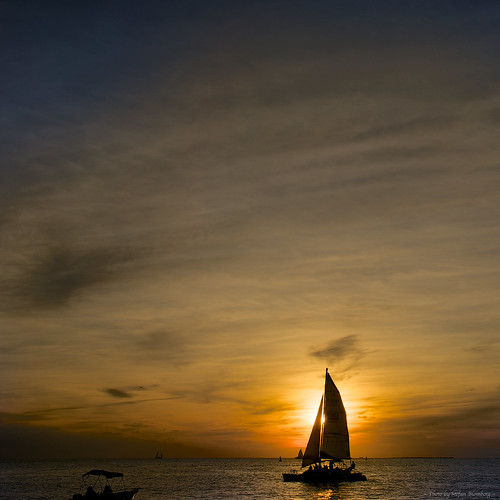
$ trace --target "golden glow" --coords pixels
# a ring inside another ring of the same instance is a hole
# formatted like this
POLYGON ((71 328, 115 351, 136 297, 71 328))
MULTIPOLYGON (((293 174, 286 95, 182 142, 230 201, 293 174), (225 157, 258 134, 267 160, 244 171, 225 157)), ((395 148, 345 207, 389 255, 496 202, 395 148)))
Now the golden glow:
POLYGON ((309 429, 313 426, 317 415, 319 406, 321 399, 321 392, 315 391, 305 391, 296 397, 299 397, 297 406, 304 408, 299 412, 299 417, 305 427, 309 429), (300 397, 303 397, 302 401, 300 401, 300 397), (308 403, 304 404, 304 401, 308 403))
POLYGON ((318 409, 317 408, 307 412, 307 418, 304 419, 308 424, 311 428, 313 426, 316 418, 318 409))

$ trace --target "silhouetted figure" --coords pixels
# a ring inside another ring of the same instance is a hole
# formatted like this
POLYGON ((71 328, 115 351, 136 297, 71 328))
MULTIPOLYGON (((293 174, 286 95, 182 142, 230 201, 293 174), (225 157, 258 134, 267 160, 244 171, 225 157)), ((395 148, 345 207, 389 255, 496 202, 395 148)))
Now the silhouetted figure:
POLYGON ((84 495, 88 498, 96 498, 98 495, 94 490, 92 486, 89 486, 86 491, 86 495, 84 495))

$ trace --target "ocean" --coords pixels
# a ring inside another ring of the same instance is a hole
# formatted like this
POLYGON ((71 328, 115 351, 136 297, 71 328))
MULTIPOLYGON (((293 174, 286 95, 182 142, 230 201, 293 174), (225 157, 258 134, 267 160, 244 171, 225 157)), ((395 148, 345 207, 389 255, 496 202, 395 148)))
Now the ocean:
POLYGON ((82 474, 91 469, 100 469, 123 472, 126 488, 141 487, 136 500, 214 499, 283 500, 340 500, 439 499, 443 498, 475 500, 490 499, 500 499, 500 459, 411 458, 356 460, 357 469, 368 477, 366 482, 346 483, 335 486, 316 486, 299 483, 284 483, 281 474, 299 467, 300 461, 292 459, 232 459, 165 459, 40 461, 0 461, 0 499, 11 500, 67 500, 80 491, 82 474))

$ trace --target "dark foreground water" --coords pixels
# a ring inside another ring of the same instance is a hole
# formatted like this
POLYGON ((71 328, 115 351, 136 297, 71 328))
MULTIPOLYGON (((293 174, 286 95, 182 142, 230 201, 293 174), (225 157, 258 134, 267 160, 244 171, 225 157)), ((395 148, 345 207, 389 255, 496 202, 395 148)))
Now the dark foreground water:
POLYGON ((368 477, 367 482, 347 483, 329 487, 283 482, 281 474, 298 467, 298 460, 284 459, 281 463, 276 459, 138 459, 134 460, 110 460, 34 461, 0 462, 0 499, 16 500, 35 499, 67 500, 80 490, 82 473, 94 468, 124 472, 126 487, 141 487, 137 500, 184 499, 248 499, 271 500, 275 499, 298 500, 438 499, 442 498, 463 499, 500 499, 500 459, 372 459, 356 461, 358 469, 368 477))

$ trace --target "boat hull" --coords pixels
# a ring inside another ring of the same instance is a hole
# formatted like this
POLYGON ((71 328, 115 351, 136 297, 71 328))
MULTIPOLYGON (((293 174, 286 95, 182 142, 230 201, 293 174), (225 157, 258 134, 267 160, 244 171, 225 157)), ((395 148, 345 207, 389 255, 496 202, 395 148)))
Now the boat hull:
POLYGON ((90 496, 86 494, 85 495, 77 494, 73 495, 72 500, 84 500, 97 499, 97 498, 105 500, 134 500, 135 497, 139 489, 133 489, 131 490, 112 493, 99 493, 101 494, 96 493, 90 496))
POLYGON ((359 472, 350 470, 340 470, 322 469, 320 470, 307 470, 302 473, 283 473, 283 478, 285 482, 301 482, 314 484, 317 483, 333 483, 348 482, 365 481, 367 480, 366 476, 359 472))

